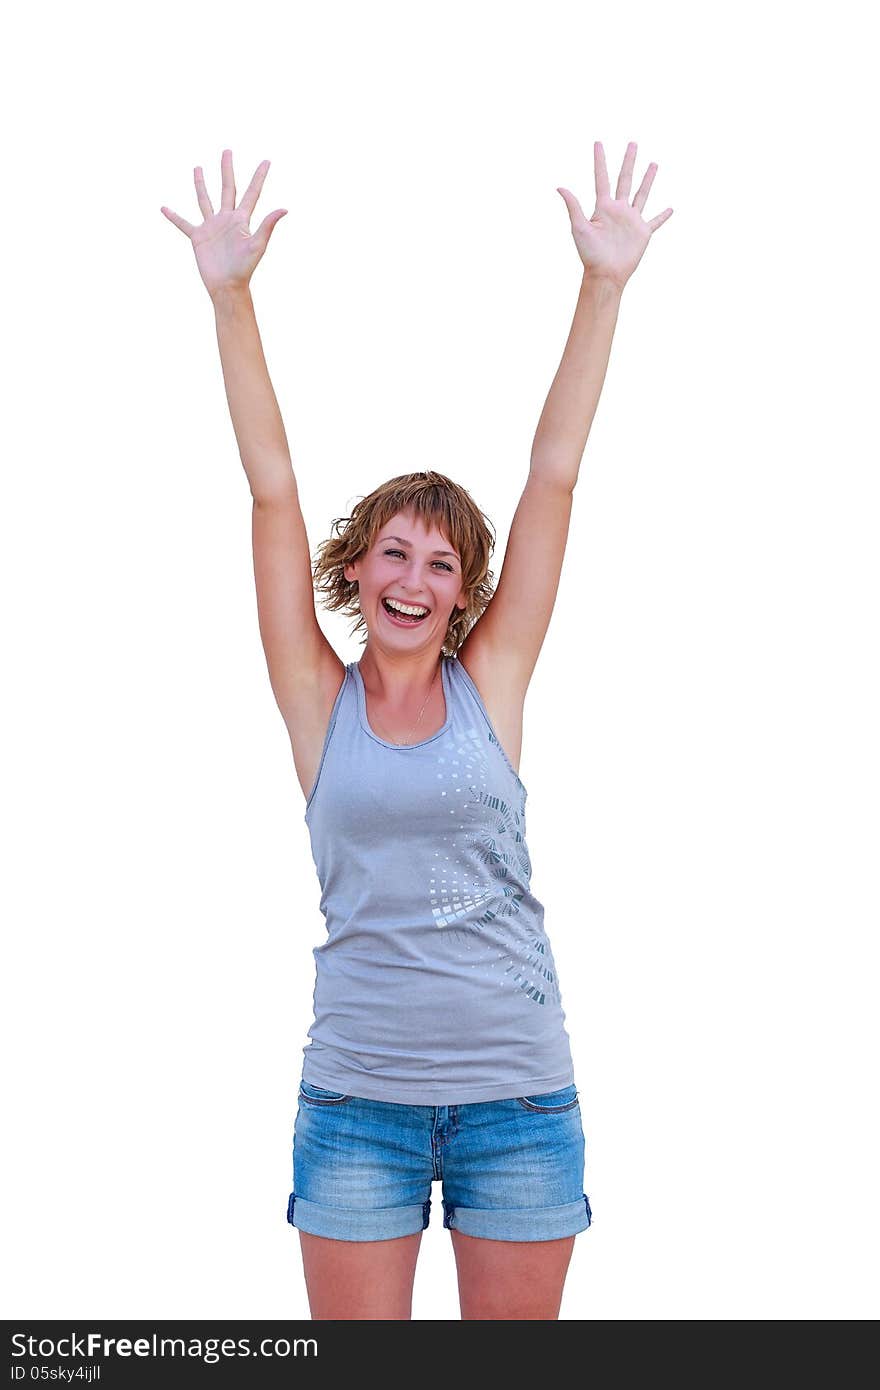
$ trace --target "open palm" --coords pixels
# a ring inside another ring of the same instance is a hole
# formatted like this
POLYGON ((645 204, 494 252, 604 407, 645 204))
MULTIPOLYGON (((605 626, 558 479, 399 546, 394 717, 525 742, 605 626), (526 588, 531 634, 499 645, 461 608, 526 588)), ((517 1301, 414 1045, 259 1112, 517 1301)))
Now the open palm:
POLYGON ((202 167, 195 167, 194 178, 197 198, 204 220, 201 226, 193 225, 165 206, 161 208, 162 213, 188 236, 192 243, 201 277, 210 295, 226 287, 247 285, 266 248, 274 226, 286 213, 287 209, 277 209, 266 216, 255 233, 251 234, 248 226, 271 163, 265 159, 258 167, 237 208, 235 204, 236 193, 231 150, 227 149, 221 154, 221 209, 215 213, 205 185, 202 167))
POLYGON ((622 288, 635 270, 654 231, 672 215, 672 207, 649 220, 644 220, 642 214, 658 165, 651 163, 631 204, 629 199, 637 147, 635 141, 628 144, 619 176, 615 196, 611 196, 603 146, 600 141, 594 143, 596 206, 591 218, 587 219, 576 197, 566 188, 556 189, 564 199, 569 212, 573 237, 586 271, 600 278, 607 278, 622 288))

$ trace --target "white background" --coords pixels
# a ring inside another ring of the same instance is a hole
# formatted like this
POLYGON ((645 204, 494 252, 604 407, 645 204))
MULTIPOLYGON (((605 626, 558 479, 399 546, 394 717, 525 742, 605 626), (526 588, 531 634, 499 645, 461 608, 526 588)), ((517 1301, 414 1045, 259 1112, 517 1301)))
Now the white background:
MULTIPOLYGON (((624 293, 604 391, 583 459, 558 601, 527 699, 522 766, 534 879, 559 969, 582 1106, 594 1227, 577 1238, 562 1308, 563 1319, 873 1318, 878 1218, 875 1046, 878 838, 876 113, 863 5, 543 4, 227 4, 154 4, 137 25, 109 3, 16 12, 3 88, 5 435, 3 490, 6 1114, 3 1188, 7 1318, 308 1318, 297 1232, 286 1223, 293 1118, 323 919, 288 737, 271 693, 257 626, 250 545, 250 496, 229 420, 210 304, 188 242, 159 206, 199 222, 192 169, 200 163, 218 209, 221 149, 232 147, 239 197, 262 158, 273 162, 253 220, 287 207, 251 284, 265 351, 287 429, 312 550, 357 498, 397 473, 435 467, 463 483, 497 526, 496 577, 540 413, 569 331, 582 271, 558 184, 594 208, 593 140, 603 140, 613 189, 628 139, 639 141, 633 192, 652 159, 660 165, 644 215, 672 208, 624 293)), ((454 1259, 436 1185, 413 1293, 415 1319, 458 1318, 454 1259)), ((321 612, 322 625, 344 661, 360 654, 347 620, 321 612)))

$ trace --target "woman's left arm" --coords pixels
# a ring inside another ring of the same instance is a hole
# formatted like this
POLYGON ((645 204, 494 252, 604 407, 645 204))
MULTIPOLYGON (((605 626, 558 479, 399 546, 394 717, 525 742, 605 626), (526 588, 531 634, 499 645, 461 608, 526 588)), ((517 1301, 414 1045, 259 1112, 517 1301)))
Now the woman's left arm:
POLYGON ((574 239, 585 270, 573 325, 535 434, 528 477, 512 522, 502 570, 494 594, 457 653, 481 692, 496 691, 495 699, 513 707, 523 700, 553 613, 563 562, 579 466, 604 381, 623 288, 640 260, 652 233, 673 213, 671 207, 647 222, 640 216, 658 166, 651 164, 631 205, 628 201, 636 152, 635 142, 627 146, 615 198, 611 199, 602 144, 594 145, 597 202, 593 217, 587 221, 575 197, 566 189, 559 189, 569 209, 574 239))
POLYGON ((673 214, 671 207, 647 221, 641 216, 658 166, 651 163, 634 198, 629 202, 637 146, 634 141, 628 145, 619 176, 615 196, 611 197, 603 147, 600 141, 593 144, 597 207, 588 221, 574 195, 566 188, 557 189, 568 207, 574 240, 584 268, 583 277, 574 319, 560 365, 548 394, 532 446, 530 473, 573 489, 604 381, 623 290, 642 257, 653 232, 673 214))

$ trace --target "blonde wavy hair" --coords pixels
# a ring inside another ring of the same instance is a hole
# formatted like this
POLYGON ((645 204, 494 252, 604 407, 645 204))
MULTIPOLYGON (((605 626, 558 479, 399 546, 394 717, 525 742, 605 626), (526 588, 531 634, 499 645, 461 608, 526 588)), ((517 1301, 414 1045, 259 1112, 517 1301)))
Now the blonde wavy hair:
POLYGON ((357 501, 350 516, 335 519, 330 526, 335 534, 320 544, 312 569, 315 593, 324 596, 321 606, 330 611, 341 610, 356 619, 350 635, 363 628, 367 642, 367 626, 359 606, 359 583, 345 579, 344 566, 359 559, 371 548, 380 530, 398 513, 408 513, 422 520, 428 529, 435 523, 447 541, 455 548, 461 560, 462 582, 468 601, 465 609, 453 608, 441 652, 453 657, 494 594, 494 576, 488 565, 495 543, 494 528, 465 489, 440 472, 428 470, 396 476, 357 501))

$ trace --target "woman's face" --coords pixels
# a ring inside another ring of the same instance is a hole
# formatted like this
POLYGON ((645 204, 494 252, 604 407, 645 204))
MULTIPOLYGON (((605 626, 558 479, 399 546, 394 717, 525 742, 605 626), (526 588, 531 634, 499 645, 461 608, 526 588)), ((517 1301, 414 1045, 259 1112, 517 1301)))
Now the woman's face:
POLYGON ((453 546, 434 525, 427 529, 420 518, 400 512, 381 528, 371 549, 358 560, 343 567, 346 580, 358 582, 360 607, 369 633, 386 645, 403 648, 431 645, 442 646, 450 619, 456 606, 463 610, 467 605, 467 596, 463 589, 460 559, 453 546), (415 621, 389 611, 388 600, 421 610, 428 609, 427 615, 415 621))

